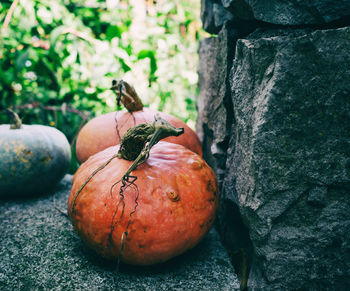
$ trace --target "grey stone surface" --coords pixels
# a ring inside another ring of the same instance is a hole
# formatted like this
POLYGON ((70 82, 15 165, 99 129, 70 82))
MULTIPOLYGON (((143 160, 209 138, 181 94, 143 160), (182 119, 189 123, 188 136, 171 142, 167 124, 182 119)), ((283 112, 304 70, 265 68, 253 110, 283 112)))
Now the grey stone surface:
POLYGON ((229 80, 228 76, 230 68, 228 65, 232 62, 233 58, 235 43, 238 37, 238 33, 227 24, 225 24, 218 36, 202 40, 200 44, 199 53, 199 64, 198 68, 199 80, 198 113, 197 132, 202 142, 203 152, 204 156, 207 161, 215 170, 220 182, 221 169, 225 167, 226 152, 221 148, 224 142, 229 139, 232 116, 232 103, 230 95, 229 80))
POLYGON ((201 0, 201 17, 203 25, 203 28, 208 32, 212 34, 217 34, 220 30, 224 24, 225 22, 233 20, 233 16, 230 11, 229 11, 224 8, 219 0, 201 0))
POLYGON ((233 14, 234 15, 240 19, 248 20, 252 20, 254 19, 254 15, 252 10, 245 0, 221 0, 223 7, 228 10, 232 12, 233 14))
POLYGON ((83 245, 80 239, 75 233, 68 218, 56 209, 65 210, 72 178, 68 174, 56 188, 54 192, 30 199, 14 200, 0 200, 0 290, 238 290, 238 281, 226 252, 219 241, 217 233, 213 230, 206 236, 198 246, 182 255, 163 264, 149 267, 138 267, 121 264, 115 281, 114 279, 115 263, 103 260, 83 245))
POLYGON ((237 18, 248 20, 258 20, 274 24, 287 25, 323 24, 331 22, 350 15, 350 1, 346 0, 274 0, 221 0, 224 7, 233 13, 233 15, 237 18))
MULTIPOLYGON (((236 207, 249 231, 249 236, 254 250, 251 255, 251 269, 247 286, 252 290, 345 290, 350 284, 350 81, 350 27, 310 32, 300 30, 278 36, 278 31, 256 33, 238 41, 231 74, 231 91, 235 120, 235 125, 227 152, 226 173, 223 188, 223 199, 231 201, 236 207)), ((231 231, 235 231, 234 221, 231 231)))

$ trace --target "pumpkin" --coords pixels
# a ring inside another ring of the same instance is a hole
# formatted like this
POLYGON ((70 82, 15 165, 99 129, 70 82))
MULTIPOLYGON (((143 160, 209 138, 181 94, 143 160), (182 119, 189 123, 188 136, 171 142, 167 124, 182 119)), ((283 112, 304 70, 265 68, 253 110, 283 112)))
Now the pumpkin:
POLYGON ((184 128, 184 134, 178 137, 168 137, 165 141, 182 145, 196 153, 202 155, 201 145, 198 137, 195 132, 182 121, 171 115, 143 107, 142 103, 135 91, 129 84, 123 81, 119 81, 114 84, 113 89, 117 90, 117 93, 127 110, 109 113, 92 119, 81 129, 77 137, 76 146, 76 153, 77 159, 81 164, 85 161, 92 155, 108 147, 119 144, 121 139, 128 130, 138 124, 153 121, 156 114, 158 114, 164 119, 176 127, 180 127, 184 128), (120 92, 116 89, 120 87, 120 92))
POLYGON ((8 125, 10 124, 0 125, 0 196, 24 196, 34 194, 39 194, 49 190, 63 177, 69 168, 71 156, 70 146, 64 134, 55 128, 41 125, 22 125, 17 115, 16 120, 16 124, 8 125))
POLYGON ((208 231, 213 224, 219 200, 215 175, 212 170, 199 155, 180 145, 161 141, 154 146, 150 151, 148 159, 131 172, 133 180, 125 184, 122 176, 134 162, 119 158, 113 158, 121 145, 108 148, 92 156, 80 166, 73 179, 73 184, 68 201, 68 213, 74 228, 85 243, 99 254, 108 259, 119 259, 126 263, 136 265, 149 265, 163 262, 194 247, 208 231))

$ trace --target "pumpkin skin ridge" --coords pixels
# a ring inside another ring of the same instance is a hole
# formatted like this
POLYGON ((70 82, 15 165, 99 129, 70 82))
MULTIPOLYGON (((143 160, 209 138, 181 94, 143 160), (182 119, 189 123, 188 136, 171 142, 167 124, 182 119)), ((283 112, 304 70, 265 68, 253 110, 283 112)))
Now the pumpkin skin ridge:
MULTIPOLYGON (((139 192, 138 205, 136 211, 132 216, 121 260, 128 264, 147 265, 163 262, 186 251, 196 245, 209 230, 214 221, 219 199, 216 193, 207 191, 208 179, 216 185, 215 176, 209 166, 196 154, 179 145, 164 142, 160 142, 152 148, 149 159, 138 167, 132 174, 138 176, 137 182, 139 192), (171 200, 168 195, 170 191, 179 192, 180 199, 176 201, 171 200), (201 163, 201 167, 193 168, 193 163, 201 163), (193 187, 199 190, 193 192, 193 187)), ((132 163, 127 161, 116 158, 105 168, 96 174, 83 190, 77 199, 74 213, 68 212, 75 229, 86 244, 107 259, 116 259, 119 254, 121 235, 125 229, 129 219, 129 213, 135 209, 135 192, 129 187, 124 193, 126 206, 124 215, 120 223, 115 227, 112 235, 113 245, 108 243, 113 213, 118 201, 119 186, 115 187, 111 198, 109 190, 112 184, 120 178, 132 163), (104 177, 109 177, 108 183, 104 177), (118 164, 117 168, 114 164, 118 164)), ((113 146, 91 157, 78 169, 73 181, 73 185, 68 202, 68 209, 70 209, 73 195, 93 170, 114 154, 119 146, 113 146)), ((121 214, 121 206, 117 215, 121 214)))
POLYGON ((10 129, 10 125, 0 125, 0 196, 10 197, 13 196, 26 196, 34 194, 40 194, 51 189, 65 174, 69 167, 71 156, 70 146, 64 134, 55 128, 42 125, 29 125, 23 124, 21 128, 17 129, 10 129))
POLYGON ((176 127, 184 127, 184 134, 177 137, 168 137, 163 140, 173 143, 180 144, 202 156, 202 148, 198 137, 195 132, 182 121, 174 116, 147 108, 144 107, 143 110, 137 111, 132 115, 126 110, 108 113, 91 119, 80 131, 77 137, 76 146, 76 153, 79 163, 82 163, 88 159, 88 157, 111 146, 118 145, 120 141, 116 127, 115 117, 118 121, 118 129, 120 138, 125 134, 128 129, 138 124, 146 122, 153 122, 155 114, 159 114, 161 118, 166 120, 176 127))

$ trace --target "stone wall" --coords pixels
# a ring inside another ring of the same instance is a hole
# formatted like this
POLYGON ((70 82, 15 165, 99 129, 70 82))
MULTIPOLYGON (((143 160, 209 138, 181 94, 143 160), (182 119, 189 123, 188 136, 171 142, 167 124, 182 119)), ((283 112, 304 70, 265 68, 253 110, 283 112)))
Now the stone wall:
POLYGON ((243 289, 259 290, 345 290, 350 284, 350 17, 350 1, 344 0, 259 0, 203 0, 201 13, 204 29, 217 36, 202 40, 200 44, 198 119, 197 129, 203 144, 205 158, 217 173, 221 192, 221 207, 217 225, 223 242, 230 254, 243 289))

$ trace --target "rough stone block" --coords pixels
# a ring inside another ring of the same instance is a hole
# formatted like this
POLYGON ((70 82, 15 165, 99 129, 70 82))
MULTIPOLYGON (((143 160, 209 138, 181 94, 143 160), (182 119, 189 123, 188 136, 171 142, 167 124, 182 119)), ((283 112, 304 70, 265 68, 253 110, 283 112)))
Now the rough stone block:
POLYGON ((229 138, 232 115, 232 104, 230 94, 229 81, 228 77, 230 68, 228 64, 232 63, 235 43, 238 36, 237 32, 228 25, 226 23, 218 36, 202 40, 200 44, 199 53, 199 64, 198 68, 199 80, 198 112, 197 131, 202 142, 204 155, 207 161, 216 171, 219 176, 225 166, 226 153, 222 148, 222 144, 229 138))
POLYGON ((233 20, 233 16, 230 11, 226 10, 222 5, 219 0, 201 0, 201 17, 203 25, 203 28, 208 32, 212 34, 217 34, 220 30, 224 24, 225 22, 233 20))
POLYGON ((253 247, 250 260, 251 265, 248 286, 251 290, 343 290, 350 285, 350 79, 350 27, 310 32, 301 30, 283 34, 267 32, 255 33, 243 39, 238 40, 231 75, 231 91, 235 120, 235 130, 231 136, 226 167, 223 196, 235 205, 249 231, 249 237, 253 247))
POLYGON ((350 1, 346 0, 290 0, 288 1, 280 0, 221 0, 223 6, 229 10, 237 18, 247 20, 256 20, 274 24, 285 25, 298 25, 321 24, 332 22, 350 15, 350 1))

